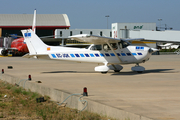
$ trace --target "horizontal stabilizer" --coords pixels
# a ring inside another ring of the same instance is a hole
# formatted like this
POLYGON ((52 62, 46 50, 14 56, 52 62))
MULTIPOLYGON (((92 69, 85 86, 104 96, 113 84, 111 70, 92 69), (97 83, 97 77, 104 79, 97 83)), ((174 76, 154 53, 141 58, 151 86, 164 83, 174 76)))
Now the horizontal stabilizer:
POLYGON ((21 57, 26 58, 32 58, 37 55, 31 55, 28 53, 23 56, 21 57))

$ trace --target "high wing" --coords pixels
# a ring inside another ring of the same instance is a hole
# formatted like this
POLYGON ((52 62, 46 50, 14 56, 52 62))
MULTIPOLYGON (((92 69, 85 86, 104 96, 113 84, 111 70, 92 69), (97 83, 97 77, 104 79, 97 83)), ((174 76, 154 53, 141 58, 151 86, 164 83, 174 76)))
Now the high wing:
POLYGON ((180 40, 172 40, 158 39, 144 39, 139 41, 151 42, 155 42, 166 43, 178 43, 179 45, 180 41, 180 40))
POLYGON ((133 38, 140 38, 138 37, 142 38, 141 37, 145 39, 141 41, 153 42, 157 42, 170 43, 180 43, 180 32, 178 31, 169 30, 161 31, 154 31, 144 30, 136 31, 130 30, 129 33, 130 37, 133 38))
POLYGON ((129 39, 118 39, 107 37, 98 36, 94 35, 85 34, 82 34, 78 35, 70 36, 72 40, 73 39, 76 40, 80 42, 87 42, 95 44, 108 44, 108 45, 114 54, 120 62, 121 63, 122 63, 122 59, 119 57, 110 44, 111 43, 113 43, 121 41, 126 41, 137 40, 141 40, 144 38, 129 39))
POLYGON ((102 44, 113 43, 118 41, 122 41, 120 40, 125 41, 140 40, 144 40, 144 38, 140 38, 130 39, 118 39, 107 37, 93 35, 85 34, 82 34, 78 35, 70 36, 71 39, 76 40, 80 42, 86 42, 96 44, 102 44))

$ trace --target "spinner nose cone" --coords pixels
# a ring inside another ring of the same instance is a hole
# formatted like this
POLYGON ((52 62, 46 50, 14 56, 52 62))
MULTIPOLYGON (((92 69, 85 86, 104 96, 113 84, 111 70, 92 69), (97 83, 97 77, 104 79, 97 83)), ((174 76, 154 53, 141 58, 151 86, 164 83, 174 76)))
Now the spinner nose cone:
POLYGON ((149 51, 149 53, 153 53, 157 51, 159 51, 159 50, 154 48, 150 48, 149 51))

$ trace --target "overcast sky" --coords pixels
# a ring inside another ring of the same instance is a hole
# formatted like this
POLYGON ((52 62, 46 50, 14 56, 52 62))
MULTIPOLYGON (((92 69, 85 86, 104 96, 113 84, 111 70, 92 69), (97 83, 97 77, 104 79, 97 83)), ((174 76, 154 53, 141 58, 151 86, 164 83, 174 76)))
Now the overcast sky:
POLYGON ((85 29, 107 29, 107 19, 106 15, 109 15, 108 20, 108 28, 111 28, 111 23, 132 22, 155 22, 157 26, 161 25, 158 19, 162 19, 161 24, 163 28, 166 24, 171 27, 175 30, 180 30, 180 0, 0 0, 0 14, 33 14, 35 8, 37 10, 37 14, 67 14, 69 18, 71 26, 70 29, 76 29, 74 28, 85 29))

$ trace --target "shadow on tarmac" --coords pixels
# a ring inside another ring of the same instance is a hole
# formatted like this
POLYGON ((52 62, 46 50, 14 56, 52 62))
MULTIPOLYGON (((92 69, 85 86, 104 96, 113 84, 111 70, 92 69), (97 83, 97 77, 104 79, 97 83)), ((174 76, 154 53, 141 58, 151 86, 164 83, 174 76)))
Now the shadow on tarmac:
POLYGON ((52 71, 48 72, 41 72, 44 73, 97 73, 99 72, 91 71, 52 71))
MULTIPOLYGON (((137 75, 141 74, 156 73, 177 73, 177 71, 171 71, 175 69, 152 69, 150 70, 146 70, 142 73, 132 72, 134 71, 122 72, 116 72, 118 73, 111 71, 110 71, 106 74, 110 73, 108 74, 115 75, 137 75)), ((94 73, 101 74, 101 73, 93 71, 51 71, 47 72, 42 72, 43 74, 46 73, 44 74, 49 73, 94 73)))
POLYGON ((142 74, 155 73, 177 73, 177 71, 170 71, 175 69, 152 69, 150 70, 145 70, 144 72, 140 73, 135 72, 131 71, 129 72, 122 72, 111 74, 114 75, 138 75, 142 74))

